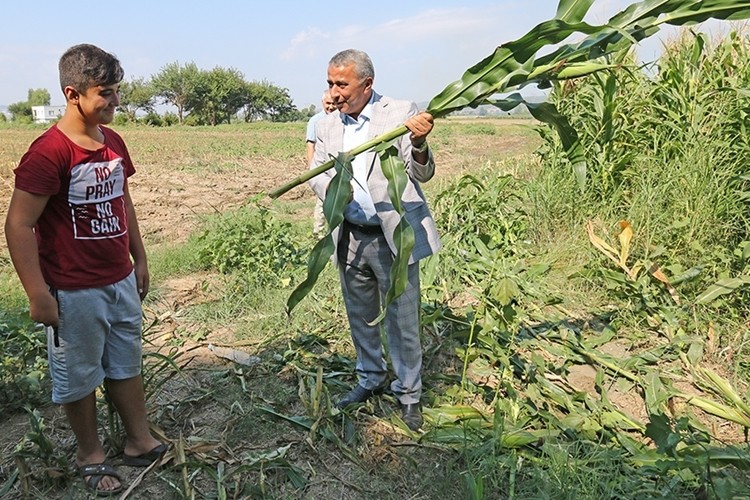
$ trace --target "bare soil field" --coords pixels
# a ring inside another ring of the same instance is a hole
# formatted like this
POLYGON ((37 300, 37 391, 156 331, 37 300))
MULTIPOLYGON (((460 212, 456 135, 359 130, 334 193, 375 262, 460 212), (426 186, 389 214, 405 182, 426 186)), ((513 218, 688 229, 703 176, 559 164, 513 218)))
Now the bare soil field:
MULTIPOLYGON (((126 128, 119 130, 129 148, 138 173, 130 179, 130 187, 143 235, 148 243, 180 241, 193 231, 200 215, 223 211, 239 205, 258 193, 270 191, 293 179, 306 170, 304 151, 304 124, 278 124, 278 126, 260 126, 246 130, 217 128, 181 129, 126 128)), ((462 174, 489 162, 494 162, 532 151, 539 140, 531 129, 535 124, 532 120, 512 119, 452 118, 438 121, 431 143, 436 157, 437 165, 436 180, 462 174), (451 129, 462 124, 477 128, 469 141, 462 136, 458 145, 451 129)), ((44 129, 0 129, 0 216, 4 220, 13 185, 12 171, 29 145, 44 129)), ((283 200, 306 199, 313 203, 313 193, 305 186, 301 186, 284 195, 283 200)), ((5 241, 2 237, 0 252, 5 252, 5 241)))

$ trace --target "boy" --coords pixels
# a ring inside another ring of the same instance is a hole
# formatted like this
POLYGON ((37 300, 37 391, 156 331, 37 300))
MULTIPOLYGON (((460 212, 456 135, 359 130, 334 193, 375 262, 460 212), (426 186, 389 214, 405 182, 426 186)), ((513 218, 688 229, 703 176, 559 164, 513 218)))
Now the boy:
POLYGON ((83 44, 68 48, 59 61, 60 84, 66 100, 66 111, 59 121, 33 142, 15 170, 15 185, 4 227, 11 259, 30 302, 30 318, 47 326, 49 368, 53 384, 52 401, 62 405, 77 442, 76 465, 87 487, 100 495, 111 495, 123 490, 117 471, 105 461, 107 457, 97 434, 95 389, 104 382, 126 430, 123 462, 127 465, 145 466, 160 458, 168 448, 149 433, 141 371, 141 302, 148 292, 149 280, 146 255, 126 180, 135 170, 123 140, 117 133, 103 126, 113 121, 123 71, 117 58, 93 45, 83 44))

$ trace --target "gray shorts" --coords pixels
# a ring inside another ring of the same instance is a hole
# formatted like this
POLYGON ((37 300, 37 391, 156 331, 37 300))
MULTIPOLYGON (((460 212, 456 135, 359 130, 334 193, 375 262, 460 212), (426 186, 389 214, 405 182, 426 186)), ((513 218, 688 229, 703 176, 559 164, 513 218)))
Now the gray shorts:
POLYGON ((78 401, 94 391, 106 378, 118 380, 131 378, 141 374, 142 344, 141 340, 142 314, 141 304, 136 285, 135 272, 122 280, 109 286, 77 290, 59 290, 53 291, 58 301, 59 313, 59 326, 56 333, 51 327, 47 327, 48 359, 53 386, 52 401, 58 405, 78 401))

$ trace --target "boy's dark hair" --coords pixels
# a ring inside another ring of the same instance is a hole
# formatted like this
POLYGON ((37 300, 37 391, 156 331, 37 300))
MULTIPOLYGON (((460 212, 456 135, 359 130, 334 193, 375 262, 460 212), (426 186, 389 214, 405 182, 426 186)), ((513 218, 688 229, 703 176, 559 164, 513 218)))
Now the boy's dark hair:
POLYGON ((70 47, 61 57, 59 63, 59 72, 60 84, 63 91, 67 85, 75 88, 78 92, 85 93, 87 89, 94 86, 116 84, 123 80, 124 72, 117 57, 91 44, 80 44, 70 47))

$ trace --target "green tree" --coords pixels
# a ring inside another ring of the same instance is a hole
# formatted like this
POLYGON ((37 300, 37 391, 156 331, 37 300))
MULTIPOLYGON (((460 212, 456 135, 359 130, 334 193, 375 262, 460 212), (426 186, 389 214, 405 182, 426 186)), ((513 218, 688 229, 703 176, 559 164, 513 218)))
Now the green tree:
POLYGON ((15 103, 11 103, 8 107, 8 112, 11 113, 11 117, 12 121, 21 122, 26 122, 31 121, 32 117, 32 112, 31 107, 27 101, 20 101, 15 103))
POLYGON ((261 119, 267 119, 273 121, 292 121, 304 118, 304 114, 299 111, 294 105, 290 96, 288 89, 279 87, 264 80, 260 82, 255 81, 247 84, 246 89, 246 100, 243 107, 245 121, 253 121, 261 119))
POLYGON ((260 82, 253 81, 245 83, 245 101, 242 108, 245 122, 249 122, 259 120, 263 118, 263 111, 265 108, 266 97, 265 96, 267 86, 260 82))
POLYGON ((30 107, 33 106, 43 105, 48 106, 51 102, 51 98, 50 94, 48 90, 43 88, 37 89, 28 89, 28 103, 30 107))
POLYGON ((141 110, 147 113, 154 112, 154 104, 156 97, 151 83, 142 77, 138 78, 134 78, 128 81, 123 81, 120 86, 120 105, 118 109, 126 114, 129 121, 135 121, 137 111, 141 110))
POLYGON ((31 121, 32 117, 32 106, 43 105, 50 105, 51 98, 49 92, 45 89, 41 88, 39 89, 29 89, 27 95, 27 100, 13 103, 8 106, 8 111, 11 113, 13 121, 31 121))
POLYGON ((189 109, 188 104, 197 101, 196 92, 196 87, 199 83, 201 76, 201 72, 195 64, 191 62, 182 66, 177 62, 173 62, 163 67, 160 72, 153 76, 151 81, 154 91, 155 96, 162 99, 162 103, 174 105, 177 109, 178 122, 182 124, 184 120, 184 114, 189 109))
POLYGON ((246 96, 244 75, 239 71, 233 68, 228 69, 217 67, 212 70, 202 72, 198 80, 197 90, 189 103, 191 115, 195 116, 199 123, 204 123, 214 126, 220 123, 230 123, 232 118, 244 104, 246 96))

